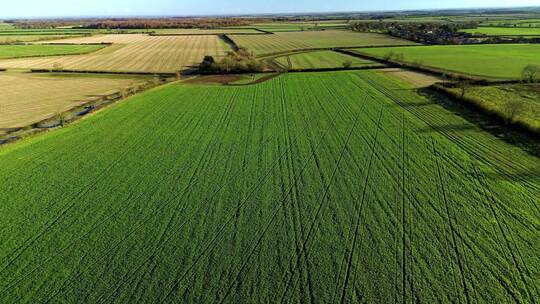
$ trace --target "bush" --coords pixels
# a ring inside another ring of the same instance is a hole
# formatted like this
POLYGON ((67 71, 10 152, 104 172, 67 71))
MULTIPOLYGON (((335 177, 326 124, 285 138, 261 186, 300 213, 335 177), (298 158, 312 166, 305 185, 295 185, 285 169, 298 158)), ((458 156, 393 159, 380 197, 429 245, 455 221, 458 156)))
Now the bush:
POLYGON ((235 52, 228 52, 225 57, 218 61, 217 61, 211 56, 206 56, 199 67, 201 73, 224 73, 226 74, 231 73, 254 72, 262 72, 266 67, 264 63, 256 59, 251 52, 244 48, 240 48, 235 52))

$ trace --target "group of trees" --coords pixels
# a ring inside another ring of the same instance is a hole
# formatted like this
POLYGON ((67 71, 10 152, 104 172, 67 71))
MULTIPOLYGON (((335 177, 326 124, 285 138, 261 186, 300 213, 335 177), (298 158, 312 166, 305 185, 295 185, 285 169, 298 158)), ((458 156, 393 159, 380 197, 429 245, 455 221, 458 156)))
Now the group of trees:
POLYGON ((241 47, 235 52, 228 52, 226 56, 217 61, 211 56, 206 56, 201 64, 200 63, 199 69, 201 73, 222 73, 227 74, 231 73, 254 72, 261 72, 265 70, 266 66, 263 62, 256 59, 254 55, 245 48, 241 47))
POLYGON ((252 22, 256 22, 256 20, 240 18, 164 18, 162 19, 114 19, 94 21, 83 26, 84 28, 91 29, 154 29, 177 28, 198 28, 207 29, 232 26, 243 26, 251 24, 252 22))

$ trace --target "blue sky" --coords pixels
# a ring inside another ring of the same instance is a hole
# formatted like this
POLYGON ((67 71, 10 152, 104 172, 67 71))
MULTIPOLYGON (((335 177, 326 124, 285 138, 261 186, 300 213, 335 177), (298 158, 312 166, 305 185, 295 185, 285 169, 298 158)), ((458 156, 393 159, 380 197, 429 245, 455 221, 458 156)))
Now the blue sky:
POLYGON ((397 0, 247 0, 109 0, 16 0, 3 4, 0 13, 0 18, 31 17, 85 16, 122 16, 145 15, 202 15, 270 13, 303 12, 351 11, 421 9, 468 7, 486 7, 527 6, 540 5, 539 0, 397 0))

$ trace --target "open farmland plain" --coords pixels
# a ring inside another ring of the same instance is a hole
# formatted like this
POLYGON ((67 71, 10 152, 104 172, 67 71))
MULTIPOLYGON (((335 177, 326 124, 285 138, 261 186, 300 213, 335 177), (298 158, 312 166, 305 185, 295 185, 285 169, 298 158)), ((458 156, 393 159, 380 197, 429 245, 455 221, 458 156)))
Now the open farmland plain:
POLYGON ((0 302, 173 303, 271 303, 319 302, 324 303, 532 303, 540 301, 540 258, 537 251, 540 246, 539 159, 479 129, 451 111, 419 95, 387 74, 364 71, 358 72, 288 74, 254 86, 235 87, 172 85, 149 91, 72 126, 0 149, 0 257, 0 302))
POLYGON ((10 58, 33 57, 63 55, 69 55, 90 53, 101 49, 105 47, 104 45, 0 45, 0 59, 10 58))
POLYGON ((290 69, 320 69, 343 68, 345 63, 350 63, 350 67, 354 68, 372 66, 380 66, 382 65, 372 61, 359 58, 331 51, 316 51, 312 52, 307 52, 282 56, 275 59, 279 64, 290 69))
POLYGON ((89 71, 123 72, 172 73, 200 63, 205 55, 222 56, 229 47, 216 36, 207 35, 193 36, 175 36, 159 37, 140 34, 114 35, 99 36, 60 40, 59 43, 113 43, 113 45, 95 53, 77 56, 62 56, 47 58, 32 58, 0 61, 0 68, 45 69, 51 69, 55 66, 59 65, 68 70, 89 71))
POLYGON ((521 78, 523 68, 530 64, 540 65, 540 45, 536 44, 501 44, 499 45, 477 45, 443 46, 388 48, 356 49, 357 52, 382 58, 391 53, 404 55, 404 61, 412 63, 417 62, 418 64, 443 70, 477 76, 492 78, 517 79, 521 78))
POLYGON ((2 130, 24 127, 88 102, 93 97, 104 94, 112 90, 116 90, 131 86, 141 81, 136 79, 92 76, 74 76, 70 77, 62 76, 53 76, 45 74, 11 73, 0 73, 0 87, 9 89, 3 91, 0 97, 0 134, 2 130))
POLYGON ((345 47, 380 46, 385 46, 415 44, 411 42, 391 37, 386 35, 370 33, 358 33, 350 31, 336 31, 329 30, 325 31, 284 32, 282 32, 271 35, 232 35, 228 36, 238 45, 247 48, 252 51, 257 55, 271 55, 271 54, 297 50, 322 48, 345 47))

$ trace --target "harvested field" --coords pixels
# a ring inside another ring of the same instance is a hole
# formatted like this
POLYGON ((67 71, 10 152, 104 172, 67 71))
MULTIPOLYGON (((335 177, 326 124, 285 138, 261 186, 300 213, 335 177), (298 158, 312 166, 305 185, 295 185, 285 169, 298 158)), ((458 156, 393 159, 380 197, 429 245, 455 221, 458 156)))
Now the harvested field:
POLYGON ((0 130, 12 128, 23 127, 42 120, 88 102, 91 97, 134 85, 142 81, 139 79, 120 78, 110 77, 100 77, 96 78, 87 76, 83 77, 74 75, 70 77, 55 77, 44 74, 10 73, 2 72, 0 76, 0 87, 9 89, 4 91, 0 95, 0 130))
POLYGON ((348 31, 336 31, 329 30, 325 31, 286 32, 269 35, 228 35, 238 45, 247 48, 252 51, 257 55, 268 55, 276 53, 298 50, 318 48, 375 46, 388 45, 396 45, 415 44, 408 41, 380 34, 368 33, 359 33, 348 31))
POLYGON ((417 72, 394 68, 386 69, 380 70, 380 72, 392 77, 402 80, 406 84, 407 84, 413 88, 423 88, 428 87, 435 83, 443 81, 440 78, 433 76, 417 72))
POLYGON ((50 69, 59 64, 66 70, 89 71, 130 72, 172 73, 200 63, 205 55, 211 55, 216 57, 223 56, 228 47, 216 36, 175 36, 161 37, 133 34, 135 35, 106 35, 99 37, 78 38, 58 41, 62 43, 115 43, 111 46, 93 54, 77 56, 0 61, 0 68, 50 69))
POLYGON ((331 51, 315 51, 313 52, 307 52, 282 56, 275 59, 279 64, 290 69, 320 69, 343 68, 346 63, 350 63, 350 67, 354 68, 370 66, 382 66, 381 64, 368 60, 362 59, 355 57, 331 51))
POLYGON ((169 34, 174 35, 209 35, 230 34, 263 34, 263 33, 254 29, 248 28, 244 29, 236 28, 231 28, 229 29, 226 28, 222 29, 160 29, 154 30, 155 34, 160 35, 165 35, 169 34))
POLYGON ((340 303, 534 303, 539 301, 540 245, 540 159, 477 127, 455 113, 405 87, 386 74, 369 71, 335 73, 290 73, 257 85, 238 87, 173 84, 141 94, 69 127, 0 149, 0 298, 2 303, 340 303))

